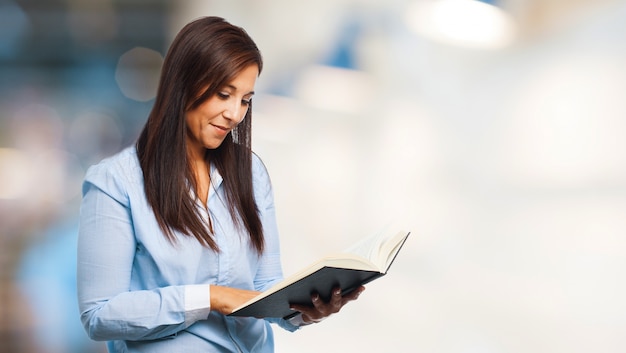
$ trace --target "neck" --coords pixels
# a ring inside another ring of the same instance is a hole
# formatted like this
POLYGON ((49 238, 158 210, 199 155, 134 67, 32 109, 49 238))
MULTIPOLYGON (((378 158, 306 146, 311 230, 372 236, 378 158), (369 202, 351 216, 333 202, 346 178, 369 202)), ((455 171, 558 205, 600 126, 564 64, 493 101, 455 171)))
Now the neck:
POLYGON ((210 184, 210 180, 209 171, 210 173, 209 162, 205 158, 205 149, 188 149, 189 166, 190 166, 192 174, 195 180, 195 189, 196 195, 206 207, 209 186, 210 184))
POLYGON ((206 149, 202 146, 197 146, 189 144, 188 143, 187 150, 187 156, 192 165, 193 165, 199 162, 203 162, 205 161, 205 157, 206 149))

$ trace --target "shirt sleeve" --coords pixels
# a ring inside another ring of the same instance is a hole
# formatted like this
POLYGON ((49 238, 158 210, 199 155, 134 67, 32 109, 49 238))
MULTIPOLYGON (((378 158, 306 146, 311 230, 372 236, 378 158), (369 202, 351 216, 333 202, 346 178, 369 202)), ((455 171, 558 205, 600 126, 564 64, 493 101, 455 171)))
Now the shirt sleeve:
MULTIPOLYGON (((266 168, 258 156, 253 155, 253 174, 255 186, 256 199, 263 226, 266 245, 265 251, 261 259, 255 278, 255 289, 261 291, 267 290, 273 285, 283 279, 283 275, 281 261, 279 235, 276 217, 272 185, 269 175, 266 168)), ((288 331, 292 332, 298 330, 300 326, 293 323, 287 320, 276 318, 266 318, 267 321, 275 324, 288 331)))
POLYGON ((254 154, 253 163, 253 176, 255 196, 260 217, 263 227, 265 243, 265 249, 263 254, 260 259, 254 280, 254 286, 257 291, 264 291, 283 278, 280 250, 279 236, 276 217, 272 187, 268 173, 264 165, 258 157, 254 154))
POLYGON ((83 324, 89 336, 95 340, 138 340, 157 339, 173 335, 201 319, 206 319, 210 310, 209 285, 178 286, 170 286, 148 290, 131 290, 131 276, 134 257, 137 246, 134 234, 129 200, 123 178, 119 175, 115 175, 105 168, 92 168, 87 174, 83 187, 83 200, 81 205, 78 250, 78 264, 77 279, 79 307, 83 324))

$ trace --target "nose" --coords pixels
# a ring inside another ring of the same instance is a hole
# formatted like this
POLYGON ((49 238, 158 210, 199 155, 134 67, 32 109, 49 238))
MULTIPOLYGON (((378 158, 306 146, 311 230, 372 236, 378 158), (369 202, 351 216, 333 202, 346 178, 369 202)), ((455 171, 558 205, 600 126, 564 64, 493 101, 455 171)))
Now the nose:
POLYGON ((225 108, 223 114, 224 117, 229 120, 235 122, 233 123, 238 124, 242 121, 247 110, 247 107, 243 107, 237 100, 233 100, 233 102, 229 102, 225 108))

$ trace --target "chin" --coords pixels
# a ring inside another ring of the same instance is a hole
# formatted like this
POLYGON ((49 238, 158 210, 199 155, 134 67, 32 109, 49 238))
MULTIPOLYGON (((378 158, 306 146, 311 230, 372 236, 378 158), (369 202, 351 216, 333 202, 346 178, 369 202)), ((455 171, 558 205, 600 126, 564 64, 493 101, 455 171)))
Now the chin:
POLYGON ((213 141, 209 143, 205 143, 204 146, 207 149, 211 150, 219 148, 223 142, 223 140, 219 140, 221 141, 213 141))

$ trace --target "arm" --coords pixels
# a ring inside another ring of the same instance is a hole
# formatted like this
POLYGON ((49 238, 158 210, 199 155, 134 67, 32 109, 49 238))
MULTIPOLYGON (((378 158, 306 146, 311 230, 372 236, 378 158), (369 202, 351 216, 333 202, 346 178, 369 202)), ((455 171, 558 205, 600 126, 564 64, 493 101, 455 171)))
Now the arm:
POLYGON ((95 340, 134 340, 157 339, 171 335, 199 320, 207 317, 210 310, 210 291, 208 285, 170 286, 148 290, 131 290, 131 273, 137 245, 135 238, 128 194, 120 176, 114 176, 103 168, 95 168, 87 175, 83 190, 83 201, 81 207, 78 249, 78 268, 77 275, 79 304, 82 322, 89 336, 95 340))
POLYGON ((253 155, 253 185, 255 194, 255 198, 264 232, 265 250, 260 258, 254 280, 254 286, 256 290, 263 291, 269 288, 274 284, 283 279, 283 275, 281 261, 279 235, 274 202, 273 191, 270 178, 266 168, 258 156, 253 155))
POLYGON ((157 228, 144 224, 151 214, 150 209, 142 203, 143 197, 142 174, 135 155, 128 150, 116 158, 93 167, 87 172, 83 186, 83 200, 81 206, 78 245, 78 269, 77 273, 78 297, 81 319, 89 336, 96 340, 130 340, 157 339, 171 335, 208 316, 211 309, 209 285, 171 285, 145 284, 145 279, 162 278, 160 270, 157 266, 142 265, 141 274, 133 273, 133 266, 141 255, 144 244, 138 244, 135 232, 140 229, 158 242, 163 239, 157 228))
MULTIPOLYGON (((270 178, 266 168, 258 156, 253 155, 253 178, 254 182, 255 196, 264 231, 265 243, 265 250, 260 259, 259 264, 254 280, 255 289, 259 291, 264 291, 268 289, 273 285, 283 279, 283 275, 281 263, 279 235, 276 218, 276 214, 272 187, 270 178)), ((300 327, 286 320, 275 318, 265 318, 266 321, 277 324, 282 328, 289 331, 295 331, 300 327)))
POLYGON ((236 308, 259 294, 261 292, 222 286, 212 285, 210 287, 210 301, 212 310, 219 312, 224 315, 228 315, 236 308))

